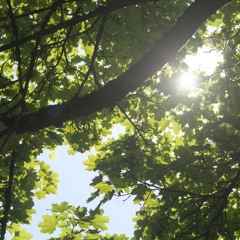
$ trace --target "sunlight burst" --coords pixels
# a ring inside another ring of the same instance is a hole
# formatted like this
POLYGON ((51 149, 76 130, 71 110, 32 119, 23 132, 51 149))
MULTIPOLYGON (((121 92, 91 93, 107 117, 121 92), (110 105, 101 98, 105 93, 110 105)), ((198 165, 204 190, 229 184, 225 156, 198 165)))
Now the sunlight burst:
POLYGON ((190 90, 195 87, 196 81, 195 76, 191 73, 186 73, 182 75, 179 80, 180 87, 183 89, 190 90))
POLYGON ((203 72, 207 75, 210 76, 214 71, 218 63, 222 61, 222 57, 221 53, 218 52, 214 50, 214 51, 207 47, 203 47, 201 48, 200 48, 196 54, 197 55, 190 55, 186 56, 185 61, 185 62, 188 66, 189 70, 189 72, 184 73, 179 79, 179 86, 182 90, 187 91, 192 94, 192 93, 196 91, 197 84, 197 80, 196 75, 191 72, 203 72))

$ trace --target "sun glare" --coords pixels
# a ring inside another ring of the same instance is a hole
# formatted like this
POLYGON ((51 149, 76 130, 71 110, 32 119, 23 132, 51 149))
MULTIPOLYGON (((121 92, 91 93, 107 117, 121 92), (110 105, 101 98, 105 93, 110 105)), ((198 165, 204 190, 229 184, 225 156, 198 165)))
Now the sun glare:
POLYGON ((184 74, 180 77, 179 82, 180 86, 182 89, 191 90, 193 89, 196 83, 196 81, 195 76, 191 73, 186 73, 184 74))
POLYGON ((204 48, 199 49, 196 55, 192 56, 193 55, 186 56, 186 57, 185 61, 189 68, 189 72, 184 73, 179 79, 179 85, 182 90, 186 90, 189 92, 193 93, 196 89, 197 81, 196 77, 192 72, 196 71, 197 72, 204 72, 208 75, 211 75, 216 67, 218 62, 223 60, 222 59, 222 54, 216 51, 210 51, 210 49, 206 47, 202 47, 204 48))

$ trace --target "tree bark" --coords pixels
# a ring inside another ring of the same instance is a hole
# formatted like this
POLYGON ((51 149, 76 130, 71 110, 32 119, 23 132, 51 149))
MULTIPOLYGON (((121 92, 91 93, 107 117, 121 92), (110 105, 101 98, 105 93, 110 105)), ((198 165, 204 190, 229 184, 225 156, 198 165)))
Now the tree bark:
MULTIPOLYGON (((203 23, 213 14, 222 7, 234 0, 196 0, 193 4, 189 6, 182 16, 178 20, 174 27, 163 36, 155 45, 150 52, 145 55, 142 60, 137 62, 128 70, 120 76, 106 84, 104 87, 87 95, 69 101, 62 104, 49 106, 41 109, 36 112, 27 114, 20 116, 16 116, 1 119, 1 120, 7 128, 19 133, 35 131, 51 126, 59 126, 64 122, 75 118, 88 116, 95 112, 100 111, 104 108, 112 107, 119 101, 142 84, 150 77, 158 71, 178 53, 185 45, 203 23)), ((7 130, 1 133, 7 133, 7 130)))

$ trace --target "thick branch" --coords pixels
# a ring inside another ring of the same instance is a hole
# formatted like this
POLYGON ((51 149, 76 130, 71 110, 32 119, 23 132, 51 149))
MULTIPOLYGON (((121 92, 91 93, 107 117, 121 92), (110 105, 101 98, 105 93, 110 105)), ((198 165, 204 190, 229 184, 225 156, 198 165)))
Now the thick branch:
POLYGON ((19 133, 35 131, 51 126, 59 126, 65 121, 79 117, 88 116, 95 112, 100 111, 104 108, 112 107, 116 105, 117 102, 125 97, 129 92, 133 91, 159 70, 177 54, 185 45, 203 23, 209 17, 222 7, 233 0, 196 0, 185 12, 179 19, 174 27, 161 38, 144 58, 136 63, 128 70, 120 76, 108 83, 101 89, 84 96, 69 101, 60 105, 56 105, 45 107, 34 113, 27 114, 20 117, 14 117, 2 119, 3 123, 9 128, 19 133))

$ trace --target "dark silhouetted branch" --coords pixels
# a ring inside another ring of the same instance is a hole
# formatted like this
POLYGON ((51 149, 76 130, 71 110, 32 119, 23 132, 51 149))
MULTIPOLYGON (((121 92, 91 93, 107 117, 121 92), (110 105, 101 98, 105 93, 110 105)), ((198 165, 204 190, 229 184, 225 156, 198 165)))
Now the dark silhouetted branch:
MULTIPOLYGON (((178 20, 174 27, 169 31, 157 42, 150 52, 145 55, 142 60, 137 62, 128 70, 120 76, 108 83, 98 91, 94 91, 87 95, 70 100, 62 104, 49 106, 41 109, 36 112, 27 114, 20 116, 7 117, 0 119, 8 129, 12 129, 18 133, 21 133, 35 131, 51 126, 60 126, 65 121, 81 117, 85 117, 90 115, 105 108, 110 108, 116 105, 117 102, 127 96, 130 92, 135 90, 149 78, 158 71, 176 55, 185 45, 203 23, 214 13, 232 0, 196 0, 184 13, 178 20)), ((0 134, 6 134, 8 130, 5 131, 0 134)))

